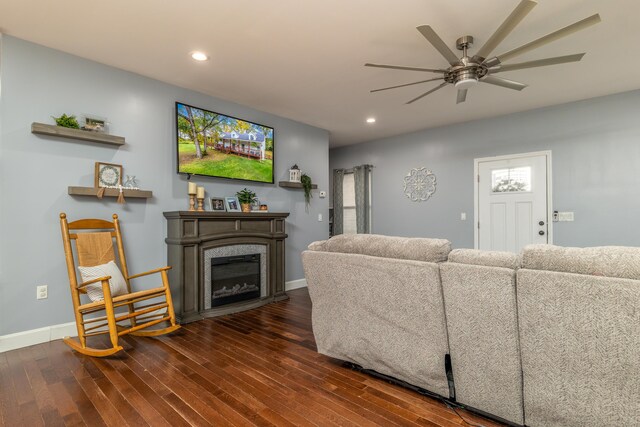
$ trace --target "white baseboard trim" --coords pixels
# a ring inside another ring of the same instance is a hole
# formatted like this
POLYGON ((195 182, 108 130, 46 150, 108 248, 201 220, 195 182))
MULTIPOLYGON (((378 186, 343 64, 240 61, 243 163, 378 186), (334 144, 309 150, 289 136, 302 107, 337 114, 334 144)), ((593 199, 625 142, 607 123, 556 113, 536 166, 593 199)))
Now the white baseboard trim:
POLYGON ((6 335, 0 337, 0 353, 12 350, 63 338, 66 336, 77 336, 77 331, 75 322, 71 322, 50 326, 44 327, 6 335))
POLYGON ((285 282, 285 291, 287 291, 302 288, 307 287, 307 284, 306 279, 302 278, 304 279, 292 280, 294 281, 285 282))

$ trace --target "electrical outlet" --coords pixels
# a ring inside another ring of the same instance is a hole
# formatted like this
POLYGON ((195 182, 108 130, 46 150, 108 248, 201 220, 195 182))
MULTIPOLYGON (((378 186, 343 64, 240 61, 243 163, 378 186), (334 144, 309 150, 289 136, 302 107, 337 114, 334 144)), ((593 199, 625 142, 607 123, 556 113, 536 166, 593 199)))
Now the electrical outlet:
POLYGON ((460 220, 465 221, 467 221, 465 220, 467 219, 466 212, 462 212, 460 216, 460 220))
POLYGON ((319 213, 318 216, 318 221, 321 222, 323 221, 323 217, 321 213, 319 213))
POLYGON ((46 299, 48 296, 48 286, 46 285, 40 285, 42 286, 37 286, 37 299, 46 299))
POLYGON ((325 198, 326 196, 326 191, 320 191, 319 194, 319 198, 325 198))

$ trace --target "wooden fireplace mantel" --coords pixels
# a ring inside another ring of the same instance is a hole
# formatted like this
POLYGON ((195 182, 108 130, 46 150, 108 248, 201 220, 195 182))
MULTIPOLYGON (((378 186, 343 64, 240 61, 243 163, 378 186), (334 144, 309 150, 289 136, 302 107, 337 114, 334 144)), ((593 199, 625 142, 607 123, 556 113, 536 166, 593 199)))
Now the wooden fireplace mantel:
POLYGON ((183 323, 255 308, 273 302, 288 298, 284 289, 285 275, 285 220, 290 213, 269 212, 265 213, 218 212, 210 211, 174 211, 164 213, 167 223, 168 264, 172 266, 169 274, 175 311, 179 321, 183 323), (239 244, 257 244, 266 246, 267 260, 267 284, 266 295, 258 299, 205 309, 204 274, 204 252, 208 249, 239 244))

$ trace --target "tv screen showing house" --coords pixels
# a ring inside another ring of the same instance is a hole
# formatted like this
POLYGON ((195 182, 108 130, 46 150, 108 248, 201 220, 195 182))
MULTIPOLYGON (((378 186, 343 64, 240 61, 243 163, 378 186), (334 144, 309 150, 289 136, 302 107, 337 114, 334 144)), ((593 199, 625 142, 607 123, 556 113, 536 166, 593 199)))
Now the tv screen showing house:
POLYGON ((176 106, 177 134, 177 161, 178 173, 270 183, 274 182, 273 168, 274 156, 274 128, 228 116, 177 102, 176 106))

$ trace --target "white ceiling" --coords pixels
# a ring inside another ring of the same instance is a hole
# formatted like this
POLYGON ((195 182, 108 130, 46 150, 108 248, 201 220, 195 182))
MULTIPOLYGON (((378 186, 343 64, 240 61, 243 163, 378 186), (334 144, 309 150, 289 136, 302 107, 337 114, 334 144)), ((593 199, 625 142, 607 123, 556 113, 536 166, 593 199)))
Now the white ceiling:
POLYGON ((455 52, 455 40, 462 35, 473 35, 478 49, 517 4, 518 0, 209 0, 113 0, 96 3, 83 0, 0 0, 0 32, 170 83, 329 130, 331 146, 341 146, 437 126, 500 115, 640 88, 638 73, 640 56, 634 53, 640 40, 640 25, 635 24, 640 13, 639 0, 543 0, 493 53, 499 54, 593 14, 600 12, 602 23, 517 58, 516 62, 587 51, 582 62, 499 74, 530 85, 521 92, 484 84, 471 88, 465 104, 455 105, 455 89, 449 86, 409 106, 404 103, 434 86, 436 82, 371 94, 372 89, 427 79, 434 75, 417 72, 364 68, 365 62, 439 68, 448 64, 414 27, 429 23, 455 52), (205 51, 212 59, 204 63, 195 63, 188 55, 193 50, 205 51), (366 125, 366 117, 377 117, 377 124, 366 125))

